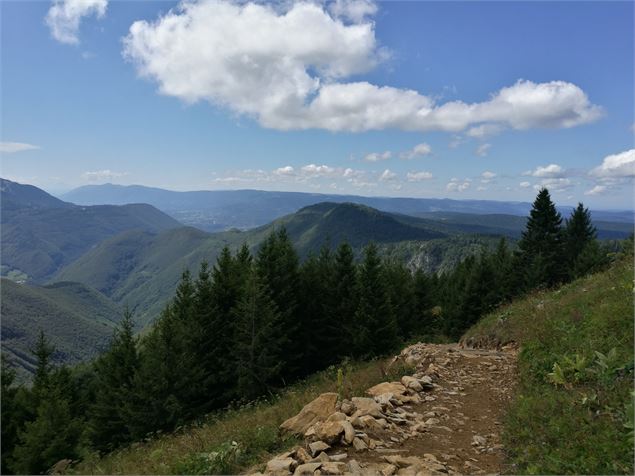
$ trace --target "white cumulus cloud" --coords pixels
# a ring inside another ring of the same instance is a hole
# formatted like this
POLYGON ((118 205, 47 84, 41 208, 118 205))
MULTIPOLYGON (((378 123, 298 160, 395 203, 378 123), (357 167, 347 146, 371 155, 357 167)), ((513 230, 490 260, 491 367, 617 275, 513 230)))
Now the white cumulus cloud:
POLYGON ((481 183, 488 183, 492 181, 497 175, 496 173, 489 171, 484 171, 481 175, 481 183))
POLYGON ((595 185, 594 187, 589 190, 584 192, 585 195, 600 195, 606 192, 607 191, 607 187, 602 185, 595 185))
POLYGON ((94 15, 100 18, 105 16, 108 0, 53 0, 52 4, 45 18, 47 24, 53 37, 60 42, 70 44, 79 44, 78 33, 81 19, 87 16, 94 15))
POLYGON ((519 185, 522 188, 529 188, 531 185, 531 183, 527 181, 522 181, 524 182, 520 182, 519 185))
POLYGON ((291 176, 295 175, 295 172, 294 167, 290 166, 284 166, 278 168, 273 171, 274 174, 280 176, 291 176))
POLYGON ((421 157, 426 156, 432 153, 432 149, 430 145, 426 143, 416 144, 412 149, 401 154, 401 158, 404 159, 409 160, 417 157, 421 157))
POLYGON ((391 158, 392 154, 390 151, 386 151, 382 153, 381 153, 374 152, 374 153, 367 154, 364 158, 364 160, 372 162, 387 160, 391 158))
POLYGON ((124 56, 133 63, 139 74, 156 82, 161 93, 179 98, 189 103, 205 101, 253 118, 264 127, 282 130, 319 128, 328 130, 356 132, 391 128, 414 131, 440 130, 457 132, 483 124, 518 129, 541 127, 571 127, 594 121, 602 115, 601 108, 592 104, 584 91, 574 84, 562 80, 539 83, 521 80, 492 94, 484 102, 468 103, 457 101, 439 103, 432 97, 413 90, 374 85, 364 81, 346 82, 346 78, 370 71, 387 56, 375 38, 375 25, 370 16, 377 10, 373 2, 350 1, 331 8, 319 2, 281 2, 273 4, 242 1, 201 0, 185 1, 156 20, 134 22, 124 40, 124 56))
POLYGON ((407 175, 407 180, 410 182, 418 182, 431 179, 433 178, 433 174, 427 171, 421 171, 419 172, 408 172, 407 175))
POLYGON ((620 178, 635 177, 635 149, 631 149, 620 153, 611 155, 604 158, 601 165, 591 170, 590 175, 601 178, 620 178))
POLYGON ((393 172, 386 168, 379 178, 380 181, 391 181, 396 179, 397 178, 397 174, 393 172))
POLYGON ((530 175, 534 177, 543 178, 556 178, 564 176, 564 169, 560 165, 556 164, 550 164, 546 166, 539 166, 532 171, 527 171, 522 175, 530 175))
POLYGON ((540 183, 534 185, 534 190, 538 191, 543 188, 546 188, 552 192, 560 193, 568 190, 572 188, 573 184, 569 178, 546 178, 541 180, 540 183))
POLYGON ((6 154, 10 153, 14 153, 31 150, 35 150, 40 148, 39 146, 26 143, 14 142, 0 142, 0 153, 4 153, 6 154))
POLYGON ((489 136, 495 135, 502 131, 502 126, 495 124, 481 124, 481 125, 473 127, 467 130, 466 133, 467 136, 479 139, 485 138, 489 136))
POLYGON ((471 181, 467 179, 461 181, 455 178, 453 178, 446 186, 446 190, 452 192, 462 192, 470 188, 471 184, 471 181))

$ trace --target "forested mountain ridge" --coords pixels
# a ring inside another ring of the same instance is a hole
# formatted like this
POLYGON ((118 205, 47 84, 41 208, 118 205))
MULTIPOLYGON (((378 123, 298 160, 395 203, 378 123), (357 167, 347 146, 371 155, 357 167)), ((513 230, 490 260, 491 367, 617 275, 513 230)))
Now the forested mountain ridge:
POLYGON ((30 185, 24 185, 2 179, 0 200, 2 225, 1 236, 2 275, 18 275, 23 280, 42 283, 60 269, 79 257, 93 246, 106 238, 131 229, 140 229, 157 232, 181 226, 177 221, 152 206, 145 204, 85 206, 79 206, 61 201, 30 185))
POLYGON ((309 206, 275 221, 265 226, 246 231, 235 230, 210 234, 194 228, 184 227, 156 234, 138 231, 130 231, 106 240, 60 271, 53 279, 82 282, 102 292, 117 302, 126 303, 135 311, 135 322, 140 326, 146 325, 158 316, 164 303, 172 294, 182 272, 187 269, 194 273, 202 261, 214 262, 223 247, 228 246, 235 250, 244 243, 254 253, 272 231, 284 227, 299 256, 303 259, 318 253, 323 245, 330 245, 334 250, 343 240, 351 244, 355 256, 360 256, 363 247, 373 240, 383 250, 407 260, 426 253, 428 249, 424 243, 435 241, 438 250, 452 248, 452 253, 447 253, 447 258, 434 251, 435 257, 425 269, 435 273, 440 268, 449 269, 466 256, 484 248, 485 241, 493 248, 495 239, 462 237, 459 227, 423 219, 385 213, 362 205, 348 203, 323 203, 309 206), (450 245, 443 242, 451 236, 455 236, 450 245))
POLYGON ((0 278, 1 298, 0 302, 2 345, 2 352, 7 353, 14 366, 19 369, 20 380, 26 379, 34 370, 37 364, 31 353, 35 345, 38 333, 42 330, 54 343, 57 350, 53 358, 56 363, 75 364, 85 361, 95 356, 105 348, 111 337, 114 328, 121 318, 121 310, 102 294, 80 283, 61 282, 46 286, 35 286, 15 283, 5 278, 0 278))

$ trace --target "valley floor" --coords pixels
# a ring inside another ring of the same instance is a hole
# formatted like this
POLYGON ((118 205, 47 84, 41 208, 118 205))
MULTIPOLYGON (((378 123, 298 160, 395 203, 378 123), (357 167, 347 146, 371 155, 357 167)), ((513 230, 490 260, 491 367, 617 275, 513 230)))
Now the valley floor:
MULTIPOLYGON (((501 351, 462 348, 457 344, 416 344, 405 349, 397 359, 416 365, 413 377, 403 377, 401 384, 387 382, 371 388, 368 392, 381 407, 381 412, 373 415, 373 421, 365 414, 369 411, 361 400, 352 398, 352 409, 346 400, 339 405, 339 416, 329 418, 333 420, 344 417, 341 412, 348 413, 346 419, 355 429, 355 438, 351 445, 346 444, 345 435, 322 454, 315 450, 315 442, 304 447, 314 457, 307 460, 307 454, 299 447, 268 462, 265 474, 327 474, 358 473, 388 476, 394 474, 486 474, 508 472, 509 468, 504 468, 504 449, 501 443, 502 418, 511 400, 515 383, 517 351, 512 347, 504 347, 501 351)), ((328 430, 318 426, 316 436, 328 435, 328 430)), ((308 441, 321 439, 309 436, 308 441)))

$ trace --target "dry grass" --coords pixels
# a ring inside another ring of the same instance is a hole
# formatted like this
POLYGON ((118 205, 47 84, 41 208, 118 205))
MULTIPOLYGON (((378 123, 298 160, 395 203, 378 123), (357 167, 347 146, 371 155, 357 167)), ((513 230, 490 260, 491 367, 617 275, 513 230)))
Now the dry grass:
POLYGON ((95 455, 89 455, 72 470, 76 474, 202 474, 212 472, 228 472, 237 473, 267 460, 268 456, 281 451, 294 444, 296 440, 285 438, 277 433, 280 423, 299 412, 303 406, 324 392, 337 392, 346 397, 363 394, 367 388, 383 381, 398 378, 410 369, 393 368, 386 374, 386 361, 375 360, 370 362, 351 363, 338 367, 332 367, 290 387, 279 395, 243 406, 209 415, 204 423, 181 429, 174 433, 156 436, 148 441, 134 444, 100 458, 95 455), (227 448, 234 440, 241 451, 220 466, 211 466, 206 456, 220 448, 227 448), (338 388, 337 373, 341 367, 344 375, 343 385, 338 388))

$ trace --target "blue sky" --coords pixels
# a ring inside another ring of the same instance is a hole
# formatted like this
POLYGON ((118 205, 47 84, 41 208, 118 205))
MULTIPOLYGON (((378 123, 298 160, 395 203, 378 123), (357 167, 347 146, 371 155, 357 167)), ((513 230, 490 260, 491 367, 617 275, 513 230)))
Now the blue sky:
POLYGON ((2 2, 2 176, 57 192, 92 183, 142 184, 178 190, 248 188, 376 195, 532 201, 538 187, 548 186, 559 205, 583 202, 597 208, 632 208, 635 167, 633 97, 633 2, 372 2, 365 0, 282 4, 216 1, 187 3, 90 0, 82 11, 72 0, 51 2, 2 2))

